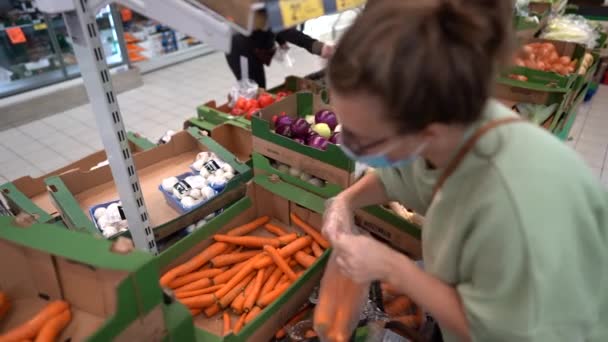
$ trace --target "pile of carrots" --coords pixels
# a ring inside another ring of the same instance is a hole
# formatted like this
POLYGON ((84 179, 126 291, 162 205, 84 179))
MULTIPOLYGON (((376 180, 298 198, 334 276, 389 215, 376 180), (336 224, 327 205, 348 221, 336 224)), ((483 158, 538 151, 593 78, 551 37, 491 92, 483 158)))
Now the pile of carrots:
POLYGON ((388 284, 382 282, 381 286, 383 295, 383 301, 385 312, 391 319, 393 321, 397 321, 412 329, 418 329, 422 326, 424 319, 424 314, 420 307, 416 305, 406 296, 401 294, 395 289, 388 284))
MULTIPOLYGON (((573 60, 568 56, 560 56, 554 44, 549 42, 542 43, 538 42, 537 42, 524 45, 514 60, 515 65, 542 71, 554 72, 563 75, 568 75, 574 73, 576 70, 577 60, 573 60)), ((509 75, 509 77, 515 79, 523 81, 528 81, 527 77, 522 75, 509 75)))
POLYGON ((330 246, 327 240, 313 227, 292 213, 290 220, 306 234, 300 237, 295 233, 289 233, 270 222, 270 218, 265 216, 231 230, 225 234, 218 234, 213 237, 215 242, 188 261, 170 270, 161 277, 160 285, 173 289, 177 299, 191 310, 192 315, 204 313, 208 318, 223 312, 224 336, 230 332, 238 334, 245 324, 250 322, 294 283, 330 246), (261 227, 274 235, 270 238, 250 235, 261 227), (230 311, 240 316, 232 328, 230 311))
MULTIPOLYGON (((49 303, 33 317, 29 320, 5 333, 0 336, 0 342, 26 341, 47 342, 51 342, 56 341, 61 332, 70 322, 72 317, 69 305, 66 301, 57 300, 49 303)), ((10 309, 11 305, 6 295, 0 292, 0 320, 10 309)))

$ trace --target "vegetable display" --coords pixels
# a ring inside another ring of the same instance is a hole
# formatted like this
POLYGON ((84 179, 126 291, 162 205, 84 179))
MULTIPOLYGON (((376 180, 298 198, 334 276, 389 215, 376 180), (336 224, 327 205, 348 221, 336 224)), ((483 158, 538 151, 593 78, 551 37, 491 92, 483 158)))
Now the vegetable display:
POLYGON ((317 187, 321 187, 325 186, 325 181, 322 180, 304 172, 300 171, 299 169, 295 168, 283 163, 279 163, 272 160, 271 166, 279 171, 290 175, 296 177, 305 182, 307 182, 317 187))
POLYGON ((14 328, 0 335, 0 342, 15 342, 27 340, 34 340, 38 342, 47 342, 56 341, 61 332, 70 322, 72 317, 69 304, 65 301, 57 300, 49 303, 34 316, 29 320, 14 328))
POLYGON ((104 237, 109 238, 120 232, 128 231, 128 224, 122 208, 122 203, 119 201, 115 201, 107 204, 98 206, 93 212, 93 219, 97 226, 101 231, 104 237))
POLYGON ((555 40, 578 43, 585 45, 590 49, 596 48, 599 35, 597 31, 586 18, 578 15, 565 15, 563 16, 558 16, 550 19, 547 25, 541 34, 541 38, 555 40))
POLYGON ((313 242, 317 243, 317 253, 322 253, 329 245, 316 229, 292 213, 291 219, 293 223, 305 233, 299 237, 297 233, 292 233, 270 222, 270 217, 261 217, 244 225, 232 229, 224 234, 213 235, 215 242, 188 261, 175 267, 164 274, 160 280, 161 285, 173 289, 178 300, 189 308, 193 316, 203 313, 209 318, 221 313, 225 334, 231 331, 236 334, 279 297, 316 261, 320 254, 315 255, 311 246, 313 242), (233 327, 231 324, 230 314, 240 315, 233 327))
POLYGON ((339 133, 341 129, 337 121, 337 117, 335 113, 329 110, 320 110, 315 115, 304 118, 294 118, 287 116, 285 112, 273 118, 275 133, 290 138, 299 143, 321 150, 326 150, 329 143, 335 144, 339 144, 339 133))
POLYGON ((384 310, 391 320, 399 322, 412 329, 420 329, 424 321, 424 314, 421 308, 416 305, 406 296, 400 293, 390 285, 385 283, 381 283, 384 310))
POLYGON ((517 66, 526 67, 536 70, 554 72, 563 75, 568 75, 574 73, 576 70, 577 60, 573 60, 568 56, 560 56, 558 53, 554 44, 549 42, 544 43, 536 42, 535 43, 525 44, 514 61, 517 66))
POLYGON ((232 109, 230 114, 237 116, 244 116, 246 119, 251 120, 251 117, 261 109, 265 108, 272 104, 281 100, 291 94, 291 92, 280 92, 276 94, 276 97, 268 93, 262 93, 257 96, 257 98, 248 99, 244 97, 239 97, 236 102, 232 109))

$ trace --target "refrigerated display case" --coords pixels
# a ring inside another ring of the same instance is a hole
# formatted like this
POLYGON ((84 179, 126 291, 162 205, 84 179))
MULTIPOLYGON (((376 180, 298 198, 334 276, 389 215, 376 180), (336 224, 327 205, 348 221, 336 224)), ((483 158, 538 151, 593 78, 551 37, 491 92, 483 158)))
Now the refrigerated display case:
MULTIPOLYGON (((24 9, 14 3, 22 4, 22 2, 16 2, 4 1, 0 6, 0 98, 6 97, 80 76, 77 63, 72 50, 72 42, 67 32, 64 21, 61 15, 54 15, 42 14, 32 7, 24 9)), ((118 66, 127 62, 125 47, 119 39, 117 17, 111 6, 106 6, 97 15, 97 21, 104 46, 104 52, 109 66, 118 66)))

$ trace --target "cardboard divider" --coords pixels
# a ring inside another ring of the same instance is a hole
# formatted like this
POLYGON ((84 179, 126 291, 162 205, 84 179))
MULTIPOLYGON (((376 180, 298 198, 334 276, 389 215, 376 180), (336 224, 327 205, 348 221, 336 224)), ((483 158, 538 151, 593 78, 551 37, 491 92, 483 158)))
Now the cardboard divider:
POLYGON ((315 80, 305 77, 301 77, 292 75, 286 77, 284 83, 274 88, 268 90, 268 92, 275 94, 282 91, 288 91, 292 92, 307 91, 311 92, 315 94, 320 94, 328 91, 323 81, 315 80))
MULTIPOLYGON (((209 137, 201 136, 194 130, 179 132, 173 136, 170 142, 134 156, 135 163, 144 199, 157 239, 164 238, 192 223, 177 228, 176 223, 184 220, 189 222, 193 219, 200 219, 220 209, 219 205, 227 205, 226 199, 234 200, 235 193, 240 191, 238 185, 252 177, 248 166, 236 162, 236 158, 209 137), (238 174, 229 182, 224 190, 201 207, 184 215, 177 212, 168 205, 163 194, 157 189, 163 179, 188 172, 189 168, 199 152, 212 151, 220 158, 231 165, 238 174)), ((55 204, 70 228, 85 228, 92 232, 97 231, 87 213, 89 208, 98 204, 108 202, 119 198, 109 165, 90 171, 80 171, 76 170, 45 180, 55 204)))
MULTIPOLYGON (((25 176, 0 186, 0 190, 9 201, 11 206, 18 210, 21 210, 31 214, 36 214, 40 216, 38 222, 46 223, 52 221, 54 216, 58 214, 47 191, 44 180, 52 176, 59 175, 74 170, 88 170, 107 159, 105 151, 101 150, 49 173, 37 178, 33 178, 29 176, 25 176)), ((134 133, 128 133, 128 141, 131 151, 134 155, 156 146, 146 139, 134 133)))
POLYGON ((231 123, 225 123, 215 127, 210 133, 212 138, 229 151, 242 163, 248 162, 251 158, 253 149, 252 142, 252 134, 250 130, 234 125, 231 123))

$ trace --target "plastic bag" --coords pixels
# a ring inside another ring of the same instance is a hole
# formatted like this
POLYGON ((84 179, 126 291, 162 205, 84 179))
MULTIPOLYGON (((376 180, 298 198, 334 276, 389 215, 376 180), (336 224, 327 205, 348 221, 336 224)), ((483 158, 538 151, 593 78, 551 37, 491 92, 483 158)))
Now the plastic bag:
POLYGON ((581 16, 577 15, 566 15, 555 17, 550 19, 546 27, 541 34, 541 38, 555 40, 578 43, 585 45, 589 48, 592 49, 596 47, 599 34, 596 29, 592 26, 588 20, 581 16))
POLYGON ((332 254, 325 271, 321 284, 318 302, 314 312, 314 328, 322 342, 345 342, 349 340, 360 319, 360 316, 364 308, 368 298, 370 283, 364 284, 359 284, 353 281, 341 273, 336 261, 336 254, 332 254))
POLYGON ((289 52, 289 48, 284 48, 279 46, 274 56, 274 60, 289 68, 293 68, 295 64, 295 60, 294 59, 289 52))
POLYGON ((239 98, 252 99, 258 98, 257 97, 259 89, 259 85, 254 81, 249 78, 249 68, 248 59, 242 55, 240 59, 241 73, 241 80, 237 82, 237 84, 231 88, 228 96, 230 108, 234 106, 239 98))
POLYGON ((516 0, 515 7, 515 12, 517 16, 520 16, 525 17, 529 16, 529 6, 530 0, 516 0))

